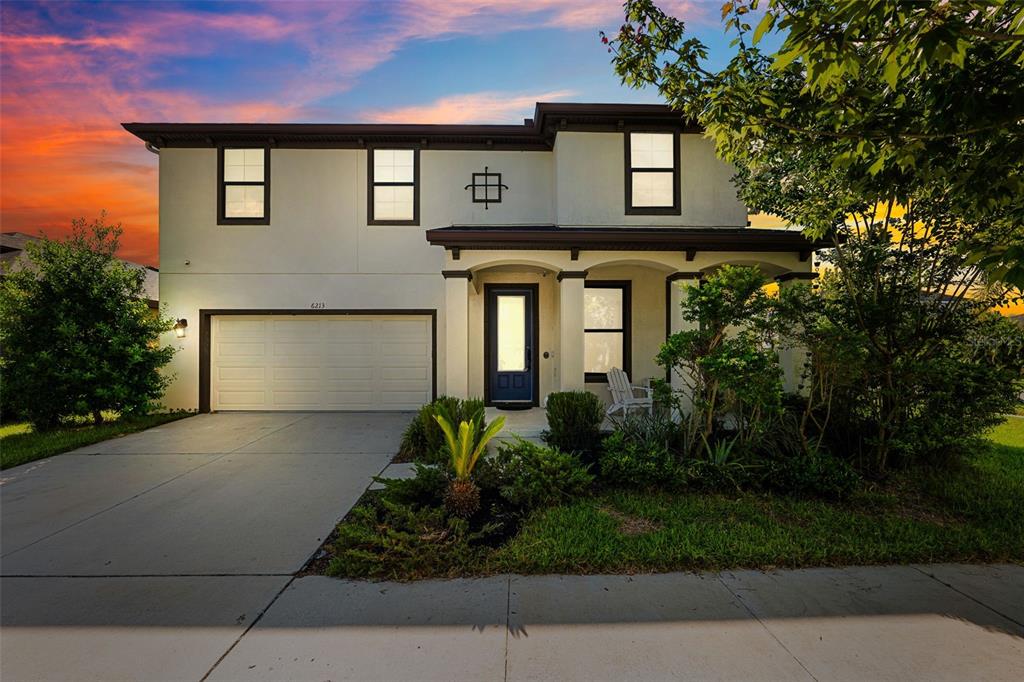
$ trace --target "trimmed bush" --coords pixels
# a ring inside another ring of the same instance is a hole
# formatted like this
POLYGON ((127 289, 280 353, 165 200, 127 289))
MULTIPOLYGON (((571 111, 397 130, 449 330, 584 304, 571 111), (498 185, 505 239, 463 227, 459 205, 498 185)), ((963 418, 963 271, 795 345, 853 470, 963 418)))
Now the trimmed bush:
POLYGON ((646 443, 631 439, 623 432, 617 431, 604 439, 599 461, 600 477, 606 482, 617 485, 635 487, 644 487, 660 485, 679 480, 683 472, 669 448, 663 443, 646 443))
POLYGON ((501 496, 511 505, 526 510, 562 503, 584 494, 595 478, 577 456, 517 438, 515 442, 501 445, 493 463, 501 496))
POLYGON ((601 439, 600 428, 604 418, 604 406, 596 395, 586 391, 555 392, 548 396, 546 411, 548 428, 543 437, 547 444, 564 452, 575 453, 587 464, 594 463, 600 449, 601 439))
POLYGON ((441 396, 432 402, 423 406, 404 431, 399 449, 399 456, 403 459, 430 464, 447 463, 448 453, 443 432, 434 417, 440 415, 453 424, 474 420, 482 429, 484 418, 484 405, 480 399, 461 399, 449 396, 441 396))
POLYGON ((385 487, 380 494, 382 498, 392 503, 409 506, 430 507, 436 507, 442 505, 445 489, 448 483, 448 477, 442 467, 438 466, 415 463, 414 467, 416 474, 413 478, 400 479, 374 478, 385 487))
POLYGON ((822 451, 811 451, 798 455, 769 461, 766 466, 764 482, 766 487, 773 491, 783 494, 804 497, 813 497, 831 500, 842 500, 847 498, 860 486, 861 478, 848 462, 822 451))
POLYGON ((481 544, 489 529, 473 531, 465 520, 448 516, 443 507, 411 507, 381 499, 375 504, 362 505, 353 509, 348 519, 338 527, 338 537, 333 546, 335 555, 326 569, 329 575, 342 577, 387 579, 451 575, 460 572, 464 567, 477 565, 486 552, 486 546, 481 544))

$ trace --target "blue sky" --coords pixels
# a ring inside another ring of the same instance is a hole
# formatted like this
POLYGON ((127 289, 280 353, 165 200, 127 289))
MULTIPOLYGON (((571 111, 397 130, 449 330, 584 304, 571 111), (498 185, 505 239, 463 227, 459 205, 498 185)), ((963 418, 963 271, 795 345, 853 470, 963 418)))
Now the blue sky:
MULTIPOLYGON (((125 226, 125 256, 155 264, 157 220, 156 159, 119 127, 122 121, 251 121, 515 123, 532 114, 535 101, 658 102, 657 92, 624 89, 613 72, 598 31, 613 33, 623 21, 620 0, 343 0, 339 2, 5 2, 1 5, 3 110, 0 210, 3 229, 61 234, 76 216, 94 217, 102 209, 125 226)), ((712 65, 722 63, 730 52, 719 21, 719 2, 667 0, 661 6, 688 21, 689 28, 710 47, 712 65)))

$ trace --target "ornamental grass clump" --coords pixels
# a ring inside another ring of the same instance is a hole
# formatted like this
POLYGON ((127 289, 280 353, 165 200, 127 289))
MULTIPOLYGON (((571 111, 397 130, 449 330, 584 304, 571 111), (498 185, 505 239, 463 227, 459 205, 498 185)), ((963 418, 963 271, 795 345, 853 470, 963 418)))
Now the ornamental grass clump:
POLYGON ((461 518, 469 518, 480 509, 480 489, 472 479, 473 471, 488 442, 503 428, 505 420, 501 415, 481 430, 482 424, 473 419, 460 421, 457 432, 455 426, 444 416, 438 413, 434 418, 442 430, 450 456, 450 463, 454 478, 450 482, 444 498, 445 507, 452 514, 461 518))

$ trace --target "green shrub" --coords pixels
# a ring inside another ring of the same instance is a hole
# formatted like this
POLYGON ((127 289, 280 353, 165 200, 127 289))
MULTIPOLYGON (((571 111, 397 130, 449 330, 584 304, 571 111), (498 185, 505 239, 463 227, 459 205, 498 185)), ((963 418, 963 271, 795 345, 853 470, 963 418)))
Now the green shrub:
POLYGON ((449 575, 457 573, 465 567, 475 565, 487 550, 480 542, 488 535, 489 528, 473 531, 465 520, 448 516, 442 507, 410 507, 382 499, 376 504, 362 505, 353 509, 348 519, 339 526, 339 535, 333 546, 334 555, 327 568, 327 574, 341 577, 390 579, 449 575))
POLYGON ((494 461, 501 496, 508 502, 516 507, 527 510, 562 503, 584 494, 595 478, 575 455, 539 445, 517 438, 515 442, 502 444, 494 461))
POLYGON ((670 483, 678 480, 682 471, 674 455, 664 443, 647 443, 629 438, 621 431, 617 431, 604 439, 599 461, 599 472, 602 480, 615 485, 642 487, 670 483))
POLYGON ((622 434, 626 440, 639 444, 646 448, 653 449, 663 447, 680 457, 687 455, 687 445, 682 425, 672 419, 670 411, 664 410, 656 410, 652 412, 633 412, 615 421, 616 431, 622 434))
POLYGON ((553 392, 547 399, 546 412, 548 428, 544 435, 544 439, 547 444, 561 451, 578 454, 585 463, 590 464, 594 462, 600 450, 601 440, 600 428, 606 411, 596 395, 586 391, 553 392))
POLYGON ((420 413, 429 406, 424 406, 413 418, 403 431, 399 447, 398 456, 404 461, 418 461, 424 459, 428 450, 427 435, 423 420, 420 417, 420 413))
POLYGON ((145 414, 156 406, 171 378, 159 371, 172 357, 176 349, 159 344, 160 335, 170 330, 172 321, 150 309, 145 299, 144 272, 128 266, 116 258, 122 228, 105 225, 103 215, 88 226, 83 218, 72 221, 72 232, 64 241, 44 240, 27 243, 24 266, 7 273, 0 283, 0 342, 2 346, 3 402, 29 419, 38 430, 49 429, 72 417, 88 416, 101 424, 104 411, 114 411, 123 416, 145 414))
POLYGON ((712 442, 705 439, 702 441, 704 450, 702 457, 692 460, 687 466, 687 479, 691 487, 712 491, 731 491, 740 490, 757 482, 758 474, 763 468, 758 464, 749 462, 740 444, 739 437, 735 436, 730 439, 721 438, 712 442))
POLYGON ((425 465, 421 463, 414 463, 415 477, 403 479, 374 478, 385 487, 380 493, 381 498, 393 503, 408 506, 431 507, 440 506, 443 502, 444 493, 449 479, 442 467, 434 465, 425 465))
POLYGON ((848 462, 822 451, 813 450, 797 455, 768 461, 765 468, 764 485, 772 491, 787 495, 821 498, 831 500, 845 500, 859 487, 861 481, 860 477, 848 462))
POLYGON ((446 446, 444 434, 434 417, 440 415, 450 422, 456 425, 463 421, 474 421, 482 431, 485 408, 482 401, 478 399, 461 399, 450 396, 441 396, 432 402, 423 406, 403 433, 398 453, 402 458, 430 464, 447 463, 449 456, 446 446))

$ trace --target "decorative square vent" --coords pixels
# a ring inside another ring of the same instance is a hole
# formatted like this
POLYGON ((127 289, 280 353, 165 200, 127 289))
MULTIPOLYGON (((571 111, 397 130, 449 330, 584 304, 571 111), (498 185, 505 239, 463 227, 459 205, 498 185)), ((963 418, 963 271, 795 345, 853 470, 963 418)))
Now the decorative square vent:
POLYGON ((472 173, 472 182, 463 188, 472 191, 472 202, 485 204, 485 210, 489 209, 489 203, 502 203, 502 191, 509 188, 502 183, 501 173, 494 173, 489 171, 489 167, 485 166, 484 173, 472 173))

